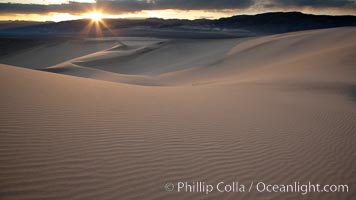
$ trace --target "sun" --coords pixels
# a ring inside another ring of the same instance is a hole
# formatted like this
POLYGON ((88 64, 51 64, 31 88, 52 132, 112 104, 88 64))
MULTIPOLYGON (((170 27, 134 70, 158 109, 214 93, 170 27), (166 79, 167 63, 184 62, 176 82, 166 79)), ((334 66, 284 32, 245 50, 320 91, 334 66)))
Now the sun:
POLYGON ((106 19, 110 18, 110 15, 106 14, 104 13, 106 12, 101 12, 104 10, 92 10, 82 14, 82 19, 90 19, 87 24, 82 31, 83 34, 90 34, 94 33, 98 36, 102 36, 103 34, 107 34, 116 35, 116 33, 112 31, 110 26, 106 23, 106 19))
POLYGON ((99 22, 102 21, 103 15, 101 12, 97 11, 92 11, 92 12, 84 14, 84 17, 87 18, 88 18, 95 22, 99 22))

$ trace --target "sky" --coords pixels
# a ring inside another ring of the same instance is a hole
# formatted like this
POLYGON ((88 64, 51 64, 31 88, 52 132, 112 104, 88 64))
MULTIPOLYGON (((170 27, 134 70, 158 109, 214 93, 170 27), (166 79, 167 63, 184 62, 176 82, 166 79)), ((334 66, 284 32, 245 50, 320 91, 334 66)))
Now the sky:
POLYGON ((52 21, 61 21, 87 18, 91 18, 95 11, 95 16, 100 15, 101 18, 144 18, 153 17, 169 19, 169 18, 186 19, 198 19, 202 18, 213 19, 243 14, 254 14, 267 12, 288 11, 297 11, 314 14, 341 15, 356 15, 356 0, 0 0, 0 20, 52 21))

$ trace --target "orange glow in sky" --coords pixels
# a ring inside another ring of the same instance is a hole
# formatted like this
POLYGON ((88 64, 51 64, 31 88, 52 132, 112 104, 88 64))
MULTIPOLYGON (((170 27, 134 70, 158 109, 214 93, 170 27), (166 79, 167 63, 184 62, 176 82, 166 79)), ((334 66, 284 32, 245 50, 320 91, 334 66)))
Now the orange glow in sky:
MULTIPOLYGON (((54 9, 49 12, 45 12, 46 9, 28 10, 19 10, 18 13, 10 11, 0 13, 0 21, 14 20, 37 21, 55 21, 55 22, 80 19, 89 18, 97 22, 104 18, 148 18, 179 19, 200 19, 204 18, 209 19, 215 19, 223 17, 227 17, 244 14, 255 14, 260 13, 281 11, 285 12, 292 11, 296 11, 297 8, 290 8, 286 7, 282 8, 267 8, 259 5, 258 3, 254 6, 242 9, 198 10, 186 10, 172 9, 152 10, 122 11, 111 8, 97 7, 96 0, 18 0, 0 0, 0 3, 5 3, 9 2, 13 4, 35 5, 60 6, 64 6, 65 9, 54 9), (83 12, 75 7, 71 7, 70 2, 74 5, 81 3, 85 4, 88 8, 92 7, 94 9, 83 12)), ((356 10, 349 8, 326 8, 328 7, 318 9, 311 7, 299 7, 297 10, 305 13, 333 15, 343 15, 347 14, 352 15, 356 15, 356 10)))
POLYGON ((29 14, 6 14, 0 15, 0 20, 15 20, 38 21, 55 21, 55 22, 71 20, 82 19, 91 19, 95 21, 98 21, 103 18, 157 18, 170 19, 174 18, 179 19, 198 19, 202 18, 213 19, 224 17, 228 17, 234 15, 240 14, 241 12, 235 10, 213 11, 213 12, 201 10, 189 11, 181 10, 168 9, 164 10, 145 10, 137 12, 124 13, 120 14, 109 14, 104 11, 88 11, 84 13, 80 14, 61 13, 57 13, 35 14, 37 13, 29 14))

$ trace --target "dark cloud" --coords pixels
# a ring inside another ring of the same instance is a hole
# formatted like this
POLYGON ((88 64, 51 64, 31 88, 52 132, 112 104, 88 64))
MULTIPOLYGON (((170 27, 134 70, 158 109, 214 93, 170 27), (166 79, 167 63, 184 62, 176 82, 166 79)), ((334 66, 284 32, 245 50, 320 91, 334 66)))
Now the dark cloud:
POLYGON ((118 0, 114 1, 106 0, 98 0, 97 3, 111 4, 115 5, 115 4, 123 6, 132 7, 130 8, 137 6, 142 8, 143 6, 147 9, 155 10, 166 9, 171 9, 192 10, 200 10, 223 9, 227 9, 246 8, 251 6, 254 4, 254 0, 151 0, 145 1, 133 0, 135 1, 129 0, 118 0))
POLYGON ((255 0, 97 0, 97 2, 93 4, 87 3, 70 2, 67 4, 50 5, 26 4, 0 3, 0 12, 13 13, 37 13, 60 12, 80 13, 84 11, 94 7, 103 8, 107 11, 113 13, 132 12, 144 10, 178 9, 185 10, 208 10, 231 9, 238 9, 247 8, 253 5, 255 0))
POLYGON ((66 4, 54 4, 50 5, 34 4, 30 4, 0 3, 0 13, 19 13, 23 14, 34 13, 42 14, 43 13, 56 12, 77 13, 81 13, 85 11, 86 10, 91 9, 94 5, 95 4, 86 3, 70 2, 66 4))
POLYGON ((274 7, 304 7, 323 8, 356 8, 356 0, 274 0, 270 1, 269 6, 274 7))

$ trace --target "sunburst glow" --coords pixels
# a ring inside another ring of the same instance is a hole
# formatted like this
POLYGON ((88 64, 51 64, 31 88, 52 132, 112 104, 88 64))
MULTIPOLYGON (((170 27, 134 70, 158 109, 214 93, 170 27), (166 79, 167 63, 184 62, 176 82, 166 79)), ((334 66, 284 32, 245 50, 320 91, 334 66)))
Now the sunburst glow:
POLYGON ((89 11, 86 13, 82 14, 82 18, 91 19, 84 29, 83 29, 81 33, 86 35, 90 34, 94 34, 99 37, 103 36, 104 34, 107 35, 115 36, 115 34, 107 24, 105 19, 113 18, 111 17, 113 16, 106 14, 104 14, 103 10, 97 11, 99 10, 91 10, 93 11, 89 11))
POLYGON ((95 22, 99 22, 102 21, 103 15, 101 12, 97 11, 92 11, 92 12, 84 14, 83 16, 86 18, 88 18, 95 22))

